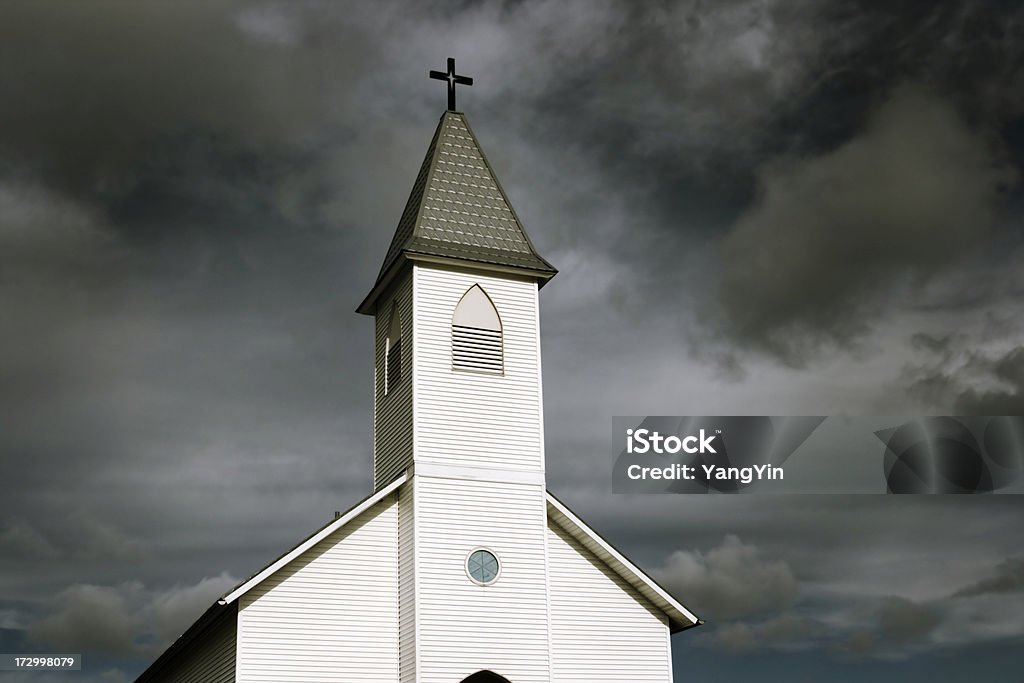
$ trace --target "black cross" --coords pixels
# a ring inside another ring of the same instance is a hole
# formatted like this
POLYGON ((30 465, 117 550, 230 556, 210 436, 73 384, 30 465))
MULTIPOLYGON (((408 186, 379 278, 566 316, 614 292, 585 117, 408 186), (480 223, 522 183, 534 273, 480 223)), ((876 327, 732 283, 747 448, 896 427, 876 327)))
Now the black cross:
POLYGON ((447 73, 433 70, 432 69, 429 73, 431 79, 443 80, 447 82, 448 105, 447 106, 448 110, 452 111, 456 111, 456 103, 455 84, 473 86, 473 78, 455 74, 455 62, 454 58, 447 58, 447 73))

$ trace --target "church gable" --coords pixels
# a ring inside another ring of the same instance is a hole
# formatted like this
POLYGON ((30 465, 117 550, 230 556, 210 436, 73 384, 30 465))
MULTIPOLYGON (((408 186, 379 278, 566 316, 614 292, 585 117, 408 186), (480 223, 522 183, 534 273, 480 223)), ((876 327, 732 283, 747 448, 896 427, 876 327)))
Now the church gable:
POLYGON ((566 683, 601 679, 662 682, 670 679, 671 671, 668 644, 667 617, 655 608, 635 589, 557 524, 549 523, 547 544, 550 612, 551 679, 566 683))
POLYGON ((662 587, 589 527, 565 505, 548 492, 547 503, 549 529, 558 536, 571 541, 570 546, 578 546, 579 551, 588 553, 606 571, 622 580, 624 586, 637 595, 642 604, 652 606, 656 613, 666 617, 670 632, 674 633, 702 624, 700 619, 679 602, 662 587))
POLYGON ((238 625, 238 679, 248 681, 316 681, 326 674, 330 680, 395 681, 398 676, 397 600, 396 577, 398 573, 398 503, 393 494, 385 497, 287 562, 239 598, 238 625))

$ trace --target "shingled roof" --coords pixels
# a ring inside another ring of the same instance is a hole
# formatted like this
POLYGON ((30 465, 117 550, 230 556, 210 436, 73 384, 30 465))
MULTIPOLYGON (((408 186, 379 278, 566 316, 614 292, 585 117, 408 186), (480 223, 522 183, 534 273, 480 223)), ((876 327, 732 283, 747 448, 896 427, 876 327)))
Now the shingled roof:
POLYGON ((419 172, 374 287, 357 310, 372 315, 376 299, 405 257, 412 259, 435 258, 467 261, 482 267, 497 267, 516 270, 535 277, 543 284, 557 272, 534 248, 499 183, 463 113, 447 110, 441 118, 419 172))

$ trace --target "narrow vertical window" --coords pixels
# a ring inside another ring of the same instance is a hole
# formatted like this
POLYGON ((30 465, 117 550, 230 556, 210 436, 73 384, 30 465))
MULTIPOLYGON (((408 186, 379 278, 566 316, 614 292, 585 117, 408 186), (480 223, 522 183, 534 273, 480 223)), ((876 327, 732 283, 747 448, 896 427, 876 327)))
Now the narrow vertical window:
POLYGON ((474 285, 463 296, 455 310, 452 321, 452 348, 453 368, 496 374, 503 373, 503 350, 502 327, 499 315, 491 300, 479 285, 474 285))
POLYGON ((397 303, 392 308, 386 341, 385 358, 385 381, 384 394, 388 394, 401 381, 402 363, 401 323, 397 303))

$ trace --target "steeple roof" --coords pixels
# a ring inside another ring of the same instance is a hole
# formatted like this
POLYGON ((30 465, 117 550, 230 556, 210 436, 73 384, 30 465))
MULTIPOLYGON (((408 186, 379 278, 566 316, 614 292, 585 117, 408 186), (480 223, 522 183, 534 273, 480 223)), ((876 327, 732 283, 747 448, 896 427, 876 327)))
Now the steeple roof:
POLYGON ((441 118, 425 157, 374 286, 357 310, 362 313, 373 314, 375 301, 405 259, 449 262, 453 260, 468 262, 479 267, 520 272, 537 278, 542 285, 558 271, 537 253, 510 204, 463 113, 447 110, 441 118))

